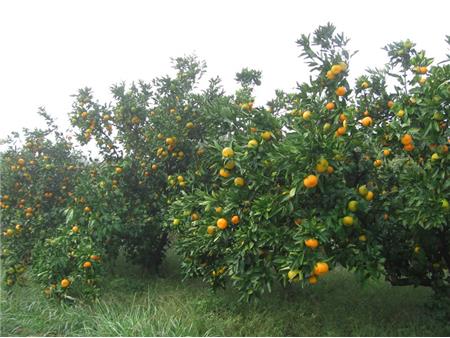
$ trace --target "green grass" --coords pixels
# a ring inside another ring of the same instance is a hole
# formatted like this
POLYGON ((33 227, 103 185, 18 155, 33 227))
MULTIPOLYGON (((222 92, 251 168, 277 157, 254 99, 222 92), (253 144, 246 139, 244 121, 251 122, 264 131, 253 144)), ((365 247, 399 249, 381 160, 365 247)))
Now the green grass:
POLYGON ((59 305, 54 301, 47 300, 37 286, 30 285, 24 288, 16 288, 12 294, 1 293, 1 336, 207 336, 444 336, 450 335, 450 326, 448 322, 436 320, 423 305, 431 298, 431 291, 424 288, 394 287, 380 281, 371 281, 363 285, 359 284, 353 274, 342 270, 333 271, 313 287, 304 289, 296 288, 283 292, 280 288, 253 304, 241 304, 237 302, 238 295, 230 289, 212 292, 201 282, 194 280, 182 282, 176 257, 170 256, 163 266, 163 277, 142 276, 136 268, 132 271, 125 271, 123 265, 110 277, 101 300, 93 304, 59 305))

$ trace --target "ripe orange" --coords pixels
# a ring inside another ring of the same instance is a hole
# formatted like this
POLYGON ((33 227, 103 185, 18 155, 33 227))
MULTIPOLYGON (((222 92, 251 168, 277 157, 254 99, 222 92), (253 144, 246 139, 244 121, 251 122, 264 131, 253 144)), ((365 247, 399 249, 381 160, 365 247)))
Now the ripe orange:
POLYGON ((115 173, 117 174, 121 174, 123 171, 124 170, 120 167, 116 167, 115 169, 115 173))
POLYGON ((332 174, 334 172, 334 168, 333 167, 329 165, 327 169, 327 173, 330 174, 332 174))
POLYGON ((215 210, 216 213, 222 213, 223 209, 222 207, 216 207, 215 210))
POLYGON ((309 284, 313 285, 317 283, 318 282, 318 278, 314 275, 312 277, 311 275, 308 279, 309 284))
POLYGON ((217 223, 216 224, 219 229, 224 230, 228 227, 228 223, 226 219, 224 218, 220 218, 221 219, 217 220, 217 223))
POLYGON ((364 81, 361 85, 361 86, 363 89, 367 89, 369 86, 368 82, 364 81))
POLYGON ((232 148, 228 147, 227 147, 222 150, 222 156, 226 158, 229 158, 234 156, 234 152, 232 148))
POLYGON ((330 70, 331 71, 327 71, 326 76, 327 79, 330 80, 334 80, 335 78, 335 74, 330 70))
POLYGON ((155 171, 159 168, 158 167, 156 164, 153 164, 151 167, 152 170, 155 171))
POLYGON ((191 219, 192 221, 196 221, 200 219, 200 215, 199 217, 198 213, 195 213, 195 212, 191 214, 191 219))
POLYGON ((266 141, 269 141, 272 137, 272 133, 269 131, 265 131, 261 133, 261 137, 266 141))
POLYGON ((310 248, 314 249, 318 247, 319 243, 317 239, 311 238, 306 240, 305 241, 305 245, 310 248))
POLYGON ((368 117, 365 117, 360 121, 361 123, 364 127, 368 127, 372 125, 373 121, 371 117, 370 116, 366 116, 368 117))
POLYGON ((366 200, 369 201, 373 200, 374 196, 374 193, 372 191, 368 191, 365 197, 366 200))
POLYGON ((343 122, 347 120, 347 116, 343 113, 341 115, 340 113, 339 119, 342 123, 343 122))
POLYGON ((318 182, 318 177, 314 175, 310 175, 306 177, 303 182, 305 187, 309 189, 314 187, 317 186, 318 182))
POLYGON ((332 74, 337 75, 343 71, 343 69, 341 65, 333 65, 331 68, 331 70, 332 74))
POLYGON ((391 154, 391 150, 389 149, 384 149, 383 152, 384 157, 385 156, 389 156, 391 154))
POLYGON ((415 149, 415 146, 411 143, 409 144, 404 145, 403 149, 406 151, 410 152, 411 151, 415 149))
POLYGON ((167 138, 165 142, 166 142, 167 145, 174 145, 175 141, 173 138, 169 137, 170 138, 167 138))
POLYGON ((378 159, 376 160, 375 160, 373 164, 374 164, 374 166, 378 168, 379 166, 380 168, 382 164, 382 160, 378 159))
POLYGON ((61 282, 61 286, 62 288, 66 288, 70 286, 69 285, 72 283, 67 279, 63 279, 61 282))
POLYGON ((207 234, 211 235, 215 233, 216 229, 216 226, 213 226, 211 225, 207 227, 207 234))
POLYGON ((231 175, 229 171, 223 168, 222 167, 219 171, 219 175, 222 177, 227 178, 231 175))
POLYGON ((390 100, 387 102, 387 106, 390 110, 394 105, 394 102, 390 100))
POLYGON ((240 217, 237 215, 233 215, 231 219, 232 224, 236 225, 237 224, 240 222, 240 217))
POLYGON ((193 129, 194 127, 194 126, 193 122, 188 122, 185 127, 188 129, 193 129))
POLYGON ((87 261, 83 263, 83 268, 86 268, 84 269, 92 267, 92 263, 89 261, 87 261))
POLYGON ((337 88, 336 91, 336 95, 339 96, 344 96, 346 94, 347 90, 344 86, 341 86, 337 88))
POLYGON ((413 141, 413 139, 411 135, 409 134, 404 134, 401 139, 401 143, 404 145, 407 145, 412 143, 413 141))
POLYGON ((234 184, 239 187, 241 187, 245 185, 245 181, 244 178, 240 177, 238 177, 234 179, 234 184))
POLYGON ((87 213, 91 212, 92 210, 92 208, 88 206, 87 205, 84 209, 84 212, 87 213))
POLYGON ((17 160, 17 162, 19 166, 24 166, 25 164, 25 160, 21 158, 17 160))
POLYGON ((419 67, 418 72, 421 74, 426 74, 428 70, 426 66, 421 66, 423 67, 419 67))
POLYGON ((72 227, 72 231, 75 233, 79 232, 79 227, 75 225, 75 226, 72 227))
POLYGON ((325 274, 329 271, 329 267, 327 263, 325 262, 319 262, 315 264, 314 271, 314 275, 319 276, 325 274))
POLYGON ((91 255, 90 258, 91 259, 95 261, 98 261, 102 258, 98 255, 91 255))
POLYGON ((301 225, 302 221, 302 219, 298 218, 297 217, 294 221, 294 222, 297 226, 300 225, 301 225))
POLYGON ((335 108, 335 104, 332 102, 328 102, 325 107, 327 110, 333 110, 335 108))
POLYGON ((339 127, 336 132, 336 135, 339 136, 345 135, 346 131, 346 127, 342 127, 344 126, 340 127, 339 127))
POLYGON ((307 121, 311 119, 312 115, 313 114, 309 111, 305 111, 304 113, 303 111, 302 118, 307 121))
POLYGON ((343 216, 342 222, 344 225, 349 226, 353 225, 354 224, 354 220, 352 216, 345 216, 344 218, 343 216))

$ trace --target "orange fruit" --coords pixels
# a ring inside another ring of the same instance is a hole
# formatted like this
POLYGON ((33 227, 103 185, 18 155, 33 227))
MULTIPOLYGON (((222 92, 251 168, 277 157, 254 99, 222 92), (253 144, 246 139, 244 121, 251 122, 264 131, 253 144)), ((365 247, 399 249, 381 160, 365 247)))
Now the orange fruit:
POLYGON ((222 207, 216 207, 215 210, 216 213, 222 213, 223 209, 222 207))
POLYGON ((87 213, 91 212, 92 211, 91 207, 87 206, 84 208, 84 212, 87 213))
POLYGON ((24 166, 25 164, 25 160, 21 158, 17 160, 17 162, 19 166, 24 166))
POLYGON ((224 218, 220 218, 221 219, 217 220, 217 223, 216 224, 219 229, 224 230, 228 227, 228 223, 226 219, 224 218))
POLYGON ((363 89, 367 89, 369 86, 368 82, 364 81, 361 85, 361 86, 363 89))
POLYGON ((411 143, 409 144, 404 145, 403 149, 406 151, 410 152, 411 151, 415 149, 415 146, 411 143))
POLYGON ((91 259, 95 261, 99 261, 100 260, 100 256, 98 255, 91 255, 90 258, 91 259))
POLYGON ((339 119, 342 123, 343 122, 347 120, 347 116, 343 113, 341 115, 340 113, 339 119))
POLYGON ((365 117, 360 121, 363 126, 368 127, 372 125, 373 121, 371 117, 370 116, 366 116, 368 117, 365 117))
POLYGON ((367 195, 365 197, 366 200, 369 201, 373 200, 374 196, 374 193, 372 191, 368 191, 367 195))
POLYGON ((335 108, 335 104, 332 102, 328 102, 325 107, 327 110, 333 110, 335 108))
POLYGON ((384 157, 385 156, 389 156, 391 154, 391 150, 389 149, 384 149, 383 152, 384 157))
POLYGON ((153 164, 151 167, 152 170, 155 171, 159 168, 158 167, 156 164, 153 164))
POLYGON ((241 187, 245 185, 245 181, 244 178, 240 177, 238 177, 234 179, 234 184, 239 187, 241 187))
POLYGON ((70 283, 71 282, 67 279, 63 279, 61 282, 61 286, 62 288, 66 288, 69 287, 70 283))
POLYGON ((354 224, 354 220, 352 216, 345 216, 344 218, 343 216, 342 222, 344 225, 349 226, 353 225, 354 224))
POLYGON ((419 67, 418 72, 421 74, 426 74, 428 70, 426 66, 421 66, 423 67, 419 67))
POLYGON ((390 110, 394 105, 394 102, 390 100, 387 102, 387 106, 390 110))
POLYGON ((318 278, 317 277, 313 275, 314 276, 310 276, 308 279, 309 284, 313 285, 317 283, 318 282, 318 278))
POLYGON ((374 166, 378 168, 379 167, 382 165, 382 160, 378 159, 376 160, 375 160, 373 164, 374 164, 374 166))
POLYGON ((404 145, 407 145, 412 143, 413 141, 413 139, 411 135, 409 134, 404 134, 401 139, 401 143, 404 145))
POLYGON ((92 263, 89 261, 87 261, 83 263, 83 268, 88 268, 92 267, 92 263))
POLYGON ((265 131, 261 133, 261 137, 266 141, 269 141, 272 137, 272 133, 269 131, 265 131))
POLYGON ((305 241, 305 245, 310 248, 314 249, 318 247, 319 243, 317 239, 311 238, 306 240, 305 241))
POLYGON ((346 127, 342 127, 344 126, 340 127, 339 127, 336 132, 337 136, 340 136, 345 135, 346 131, 346 127))
POLYGON ((341 65, 333 65, 331 68, 331 73, 335 75, 337 75, 343 71, 343 69, 341 65))
POLYGON ((200 219, 200 215, 199 217, 198 213, 192 213, 191 215, 191 219, 192 221, 196 221, 200 219))
POLYGON ((254 139, 252 139, 248 142, 247 146, 250 148, 256 148, 258 145, 258 141, 254 139))
POLYGON ((120 167, 116 167, 115 169, 115 173, 117 174, 121 174, 123 171, 124 170, 120 167))
POLYGON ((216 229, 216 226, 213 226, 211 225, 207 227, 207 234, 211 235, 215 233, 216 229))
POLYGON ((194 126, 193 122, 188 122, 185 127, 188 129, 193 129, 194 127, 194 126))
POLYGON ((325 262, 319 262, 315 264, 314 269, 314 275, 319 276, 325 274, 329 271, 329 267, 327 263, 325 262))
POLYGON ((222 152, 223 157, 228 158, 232 157, 234 156, 234 152, 232 148, 228 147, 227 147, 223 149, 222 152))
POLYGON ((298 218, 297 217, 294 221, 295 224, 297 225, 301 225, 302 221, 302 219, 298 218))
POLYGON ((330 174, 332 174, 334 172, 334 168, 333 167, 329 165, 327 169, 327 173, 330 174))
POLYGON ((175 142, 173 138, 169 137, 170 138, 167 138, 165 142, 166 142, 167 145, 174 145, 175 142))
POLYGON ((326 76, 327 79, 330 80, 334 80, 335 78, 335 74, 330 70, 331 71, 327 71, 326 76))
POLYGON ((72 227, 72 231, 75 233, 79 232, 79 227, 75 225, 75 226, 72 227))
POLYGON ((231 175, 229 171, 223 168, 221 168, 219 172, 219 175, 222 177, 227 178, 231 175))
POLYGON ((236 225, 237 224, 240 222, 240 217, 237 215, 233 215, 231 219, 232 224, 236 225))
POLYGON ((311 119, 312 115, 313 114, 309 111, 305 111, 304 113, 303 111, 302 118, 307 121, 311 119))
POLYGON ((226 169, 231 170, 235 167, 235 162, 232 160, 231 160, 227 162, 224 166, 226 169))
POLYGON ((341 86, 337 88, 336 91, 335 90, 337 96, 343 96, 345 95, 347 91, 345 87, 343 86, 341 86))
POLYGON ((314 175, 310 175, 306 177, 303 182, 305 187, 309 189, 314 187, 317 186, 318 182, 318 177, 314 175))

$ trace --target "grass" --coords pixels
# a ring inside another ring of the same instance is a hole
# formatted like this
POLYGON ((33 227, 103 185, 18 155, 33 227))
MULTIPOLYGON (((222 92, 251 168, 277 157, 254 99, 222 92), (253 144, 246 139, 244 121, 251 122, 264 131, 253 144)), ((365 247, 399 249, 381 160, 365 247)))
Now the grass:
POLYGON ((45 298, 37 286, 31 285, 24 288, 16 288, 12 294, 1 293, 1 336, 246 336, 450 336, 450 324, 430 315, 424 306, 431 296, 430 290, 424 288, 394 287, 380 281, 371 281, 364 285, 359 284, 353 274, 342 270, 332 272, 313 287, 305 289, 295 288, 284 293, 280 288, 253 304, 241 304, 237 302, 238 295, 230 289, 212 292, 199 281, 193 280, 182 282, 176 257, 170 255, 163 266, 163 277, 143 276, 135 267, 131 272, 122 264, 105 285, 105 291, 101 300, 92 304, 60 305, 45 298))

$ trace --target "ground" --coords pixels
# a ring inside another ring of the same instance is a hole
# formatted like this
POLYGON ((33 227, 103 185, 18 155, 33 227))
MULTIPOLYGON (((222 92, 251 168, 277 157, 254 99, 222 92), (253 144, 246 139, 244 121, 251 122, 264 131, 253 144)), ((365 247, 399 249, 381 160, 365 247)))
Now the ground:
POLYGON ((92 304, 62 306, 53 301, 48 301, 36 285, 16 289, 9 295, 2 291, 1 304, 1 336, 203 336, 450 336, 450 324, 433 316, 425 306, 431 296, 431 291, 425 288, 393 287, 382 281, 370 281, 361 285, 352 273, 339 269, 330 273, 315 286, 304 289, 298 287, 285 291, 278 289, 262 298, 259 302, 250 304, 238 304, 238 295, 230 289, 212 292, 201 281, 193 280, 182 281, 177 258, 173 253, 166 259, 160 277, 141 275, 137 268, 131 273, 120 263, 109 279, 101 300, 92 304))

